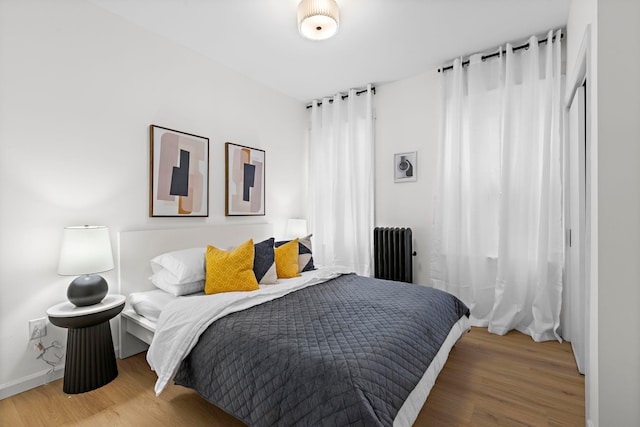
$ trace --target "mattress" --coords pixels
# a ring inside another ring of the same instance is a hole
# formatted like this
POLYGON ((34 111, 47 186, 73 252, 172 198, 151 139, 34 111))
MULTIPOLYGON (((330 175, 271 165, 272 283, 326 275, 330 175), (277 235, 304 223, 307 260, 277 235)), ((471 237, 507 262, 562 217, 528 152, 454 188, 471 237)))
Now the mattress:
POLYGON ((161 312, 168 304, 180 298, 186 298, 202 296, 205 294, 201 292, 183 296, 175 296, 161 289, 155 289, 150 291, 136 292, 132 293, 128 296, 127 301, 135 313, 154 323, 157 322, 161 312))
MULTIPOLYGON (((129 334, 150 345, 153 338, 161 311, 173 302, 183 298, 200 297, 205 297, 205 293, 201 292, 182 296, 175 296, 161 289, 153 288, 155 289, 145 291, 133 292, 127 297, 127 304, 121 314, 122 318, 125 320, 124 329, 129 334)), ((294 288, 299 283, 313 282, 320 271, 327 271, 328 277, 330 277, 334 274, 332 269, 322 269, 312 273, 308 272, 302 273, 301 278, 287 279, 278 279, 278 285, 284 285, 285 288, 293 283, 294 288)), ((260 289, 268 292, 280 289, 278 286, 270 285, 260 285, 260 289)), ((126 353, 126 357, 135 353, 126 353)), ((318 275, 322 277, 324 273, 318 275)), ((144 349, 136 351, 144 351, 144 349)))

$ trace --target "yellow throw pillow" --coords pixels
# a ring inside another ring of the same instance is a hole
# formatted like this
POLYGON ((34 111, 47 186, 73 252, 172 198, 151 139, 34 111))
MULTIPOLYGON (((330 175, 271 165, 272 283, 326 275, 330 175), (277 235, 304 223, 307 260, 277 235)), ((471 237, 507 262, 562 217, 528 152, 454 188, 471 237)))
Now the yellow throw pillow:
POLYGON ((299 277, 298 268, 299 270, 298 261, 298 240, 297 238, 274 249, 276 268, 278 278, 288 278, 299 277))
POLYGON ((259 290, 259 286, 253 271, 254 253, 254 247, 253 240, 249 240, 230 252, 225 251, 212 246, 208 246, 205 256, 206 266, 205 289, 205 294, 212 294, 224 292, 259 290))

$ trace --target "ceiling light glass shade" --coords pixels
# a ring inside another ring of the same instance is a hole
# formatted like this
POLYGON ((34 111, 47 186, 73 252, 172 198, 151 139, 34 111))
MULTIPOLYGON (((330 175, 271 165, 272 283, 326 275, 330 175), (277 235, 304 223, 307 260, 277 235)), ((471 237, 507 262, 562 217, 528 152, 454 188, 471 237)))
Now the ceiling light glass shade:
POLYGON ((300 34, 305 37, 314 40, 322 40, 330 38, 337 32, 339 24, 339 9, 335 0, 302 0, 298 6, 298 25, 300 34))

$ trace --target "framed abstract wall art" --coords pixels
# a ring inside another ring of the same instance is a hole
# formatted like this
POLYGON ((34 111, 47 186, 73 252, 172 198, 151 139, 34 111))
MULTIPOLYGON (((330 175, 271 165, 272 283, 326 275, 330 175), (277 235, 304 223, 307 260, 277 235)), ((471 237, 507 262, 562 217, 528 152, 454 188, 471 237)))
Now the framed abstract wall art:
POLYGON ((209 139, 207 138, 154 125, 150 125, 150 196, 149 217, 208 217, 209 149, 209 139))
POLYGON ((417 180, 417 166, 416 162, 417 152, 398 153, 394 155, 394 182, 409 182, 417 180))
POLYGON ((225 216, 265 215, 265 151, 226 142, 225 147, 225 173, 226 189, 225 216))

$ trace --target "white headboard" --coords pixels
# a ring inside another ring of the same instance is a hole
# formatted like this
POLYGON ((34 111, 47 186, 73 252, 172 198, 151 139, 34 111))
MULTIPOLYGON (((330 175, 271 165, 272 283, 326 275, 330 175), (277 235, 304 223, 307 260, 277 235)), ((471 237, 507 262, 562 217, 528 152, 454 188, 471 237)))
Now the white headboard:
POLYGON ((251 238, 257 242, 273 237, 273 224, 255 224, 217 225, 171 229, 159 229, 132 231, 122 231, 118 233, 118 247, 117 256, 119 293, 126 296, 133 292, 155 289, 148 278, 152 274, 149 261, 156 256, 169 251, 211 245, 224 249, 236 246, 251 238))

